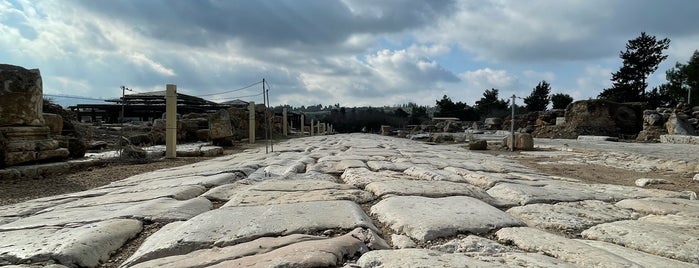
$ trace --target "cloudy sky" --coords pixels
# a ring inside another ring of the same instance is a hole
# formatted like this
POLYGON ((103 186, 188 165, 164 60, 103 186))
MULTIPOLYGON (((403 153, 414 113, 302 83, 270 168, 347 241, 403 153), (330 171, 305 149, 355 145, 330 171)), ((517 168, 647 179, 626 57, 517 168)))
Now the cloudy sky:
MULTIPOLYGON (((0 62, 41 69, 45 94, 78 96, 97 99, 119 97, 122 84, 139 92, 163 90, 168 83, 178 84, 178 92, 218 100, 241 99, 262 102, 262 96, 245 97, 261 93, 261 85, 220 95, 211 94, 234 90, 265 79, 269 82, 271 104, 307 105, 339 103, 344 106, 380 106, 412 102, 432 105, 444 94, 473 106, 485 89, 498 88, 501 96, 526 96, 540 80, 548 81, 555 92, 568 93, 576 99, 595 97, 610 84, 610 74, 622 65, 618 55, 628 41, 644 31, 659 38, 670 38, 669 57, 649 80, 651 87, 665 81, 664 72, 678 61, 686 62, 694 50, 699 48, 699 1, 675 0, 656 1, 646 0, 527 0, 400 1, 324 0, 201 0, 197 1, 161 0, 90 0, 56 1, 0 0, 0 62)), ((60 103, 87 103, 96 101, 55 98, 60 103)))

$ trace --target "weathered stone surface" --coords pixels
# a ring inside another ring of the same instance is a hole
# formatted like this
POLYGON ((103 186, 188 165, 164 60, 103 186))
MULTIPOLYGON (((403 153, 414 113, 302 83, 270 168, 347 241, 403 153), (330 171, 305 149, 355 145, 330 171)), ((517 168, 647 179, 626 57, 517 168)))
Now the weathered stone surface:
POLYGON ((407 163, 402 162, 398 163, 387 161, 367 161, 367 166, 373 171, 381 171, 385 170, 392 171, 402 172, 410 167, 411 167, 411 165, 407 163))
POLYGON ((401 267, 455 267, 500 267, 493 264, 489 264, 461 254, 451 254, 425 249, 400 249, 398 250, 379 250, 367 252, 360 257, 356 264, 363 268, 378 268, 401 267))
POLYGON ((522 226, 522 222, 499 210, 475 198, 464 196, 457 196, 441 198, 431 198, 412 196, 398 196, 388 198, 379 202, 371 208, 371 213, 380 221, 396 232, 405 234, 419 241, 432 240, 436 238, 454 235, 461 232, 478 233, 484 233, 494 229, 510 226, 522 226))
POLYGON ((369 202, 375 199, 371 193, 361 190, 349 185, 319 180, 268 180, 246 187, 237 189, 233 192, 228 201, 224 206, 252 206, 263 205, 284 204, 313 201, 336 200, 349 200, 360 204, 369 202))
POLYGON ((641 187, 654 184, 672 184, 672 182, 668 180, 664 179, 650 178, 640 178, 635 181, 635 185, 641 187))
POLYGON ((516 227, 514 228, 504 228, 496 232, 496 236, 500 242, 511 243, 524 250, 529 251, 538 251, 562 260, 587 267, 631 267, 638 266, 633 261, 620 256, 575 240, 552 234, 536 229, 528 227, 516 227))
POLYGON ((409 237, 404 235, 391 234, 391 239, 393 246, 394 249, 413 248, 414 248, 418 245, 409 237))
POLYGON ((676 198, 645 198, 643 199, 628 199, 617 202, 616 206, 624 208, 632 209, 639 212, 651 214, 658 214, 660 215, 673 214, 682 216, 699 218, 699 201, 676 198))
POLYGON ((577 138, 577 140, 584 141, 590 141, 595 142, 604 141, 608 141, 617 142, 619 138, 615 137, 605 136, 583 135, 579 135, 577 138))
POLYGON ((678 117, 676 113, 672 113, 666 122, 665 126, 669 135, 696 135, 695 130, 693 126, 688 122, 686 118, 678 117))
POLYGON ((559 267, 574 268, 585 267, 570 263, 538 253, 509 252, 493 256, 487 255, 473 255, 472 258, 500 267, 559 267))
POLYGON ((399 179, 411 179, 411 177, 402 173, 397 172, 393 171, 383 171, 375 172, 365 168, 349 168, 342 174, 340 178, 344 180, 345 183, 352 185, 359 188, 365 188, 366 185, 373 182, 394 180, 399 179))
POLYGON ((501 182, 511 182, 515 177, 510 175, 501 173, 495 173, 479 171, 474 171, 462 168, 454 167, 446 167, 445 170, 456 174, 461 176, 464 181, 484 189, 488 189, 495 185, 496 183, 501 182))
POLYGON ((208 119, 209 123, 209 138, 217 145, 231 145, 233 136, 234 135, 232 126, 230 116, 227 110, 222 109, 210 115, 208 119))
POLYGON ((420 180, 438 181, 442 180, 446 181, 450 181, 463 182, 464 180, 462 177, 456 174, 446 171, 433 168, 414 166, 405 170, 404 174, 408 175, 420 180))
POLYGON ((84 225, 67 226, 62 228, 58 227, 47 227, 0 232, 0 263, 7 262, 15 263, 28 261, 39 262, 53 260, 66 266, 95 267, 100 263, 107 260, 112 253, 141 231, 142 225, 140 221, 129 219, 116 219, 84 225))
POLYGON ((60 115, 48 113, 43 113, 42 116, 43 117, 47 127, 49 127, 51 136, 52 135, 62 135, 63 127, 63 119, 60 115))
POLYGON ((587 240, 577 239, 576 241, 584 243, 591 246, 599 248, 616 255, 621 256, 643 267, 692 267, 697 268, 699 265, 679 261, 655 255, 650 254, 614 244, 595 240, 587 240))
POLYGON ((469 142, 469 150, 487 150, 487 145, 488 145, 486 140, 474 140, 469 142))
POLYGON ((38 69, 34 69, 28 70, 19 66, 0 64, 0 94, 0 126, 44 126, 44 121, 42 114, 43 94, 41 73, 38 69))
POLYGON ((366 228, 377 231, 371 220, 358 205, 350 201, 317 201, 300 203, 263 206, 231 207, 224 207, 201 214, 185 222, 177 222, 166 225, 160 230, 149 237, 127 262, 129 265, 153 259, 174 255, 182 255, 198 249, 214 246, 223 247, 253 240, 262 237, 314 232, 329 229, 336 229, 351 230, 358 227, 366 228))
POLYGON ((363 161, 351 159, 336 161, 325 161, 319 162, 315 164, 309 165, 307 168, 308 171, 315 171, 323 173, 342 174, 346 169, 353 168, 366 168, 367 166, 363 161))
POLYGON ((660 135, 660 141, 661 143, 674 144, 686 144, 699 145, 699 136, 677 135, 660 135))
POLYGON ((661 256, 692 263, 699 264, 699 222, 697 218, 672 215, 661 216, 651 215, 635 220, 630 220, 607 223, 595 226, 582 232, 582 237, 618 244, 630 248, 661 256))
POLYGON ((62 226, 75 223, 88 223, 118 218, 135 218, 153 221, 163 221, 186 220, 211 209, 212 205, 207 199, 199 197, 192 199, 181 201, 170 198, 160 198, 141 202, 119 203, 108 204, 96 206, 49 209, 4 225, 0 225, 0 231, 5 230, 12 230, 32 228, 47 226, 62 226))
POLYGON ((532 204, 524 206, 510 208, 507 213, 523 221, 530 227, 535 227, 556 232, 578 232, 595 225, 608 222, 638 218, 640 215, 628 209, 621 208, 601 201, 593 200, 575 202, 563 202, 555 204, 532 204))
POLYGON ((381 238, 370 230, 358 228, 351 232, 342 236, 331 238, 298 234, 279 237, 264 237, 248 242, 228 247, 197 250, 187 254, 167 257, 153 260, 137 264, 131 267, 216 267, 215 264, 224 267, 257 266, 310 267, 336 267, 342 265, 344 257, 362 253, 369 249, 385 249, 385 242, 380 242, 381 238))
MULTIPOLYGON (((514 149, 517 150, 532 150, 534 147, 534 141, 532 135, 527 133, 516 133, 515 136, 514 149)), ((507 148, 511 148, 512 146, 512 135, 509 135, 504 138, 503 143, 507 148)))
POLYGON ((503 245, 491 240, 474 235, 470 235, 462 239, 454 239, 446 242, 446 243, 430 247, 430 249, 448 253, 474 253, 493 256, 497 254, 511 252, 516 252, 517 250, 508 246, 503 245))
POLYGON ((368 183, 365 188, 368 191, 379 197, 383 197, 392 195, 409 196, 439 197, 454 196, 468 196, 473 197, 490 204, 495 205, 497 202, 490 196, 484 190, 466 183, 460 183, 445 181, 431 181, 411 180, 398 179, 368 183))

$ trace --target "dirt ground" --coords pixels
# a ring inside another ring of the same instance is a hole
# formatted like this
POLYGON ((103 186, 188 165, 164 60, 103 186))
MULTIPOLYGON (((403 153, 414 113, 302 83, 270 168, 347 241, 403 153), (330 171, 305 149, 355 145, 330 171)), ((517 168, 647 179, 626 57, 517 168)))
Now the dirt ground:
POLYGON ((482 152, 494 155, 501 155, 518 161, 524 165, 546 174, 577 179, 587 183, 599 183, 621 185, 632 186, 636 187, 635 180, 642 178, 656 178, 669 180, 673 184, 659 184, 646 186, 643 188, 668 190, 673 191, 691 191, 699 193, 699 183, 692 181, 694 174, 686 173, 657 171, 651 172, 641 172, 599 165, 587 164, 565 164, 561 163, 551 164, 541 164, 541 162, 554 162, 566 159, 562 157, 517 157, 518 152, 511 152, 504 150, 488 150, 482 152))

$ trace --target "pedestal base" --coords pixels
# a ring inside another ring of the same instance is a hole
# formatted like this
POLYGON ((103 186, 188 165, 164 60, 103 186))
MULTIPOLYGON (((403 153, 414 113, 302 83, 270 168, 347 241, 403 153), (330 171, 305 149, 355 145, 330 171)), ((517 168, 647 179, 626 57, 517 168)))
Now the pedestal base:
POLYGON ((22 126, 23 127, 0 127, 0 162, 0 166, 11 166, 26 163, 49 160, 61 160, 68 157, 69 151, 65 148, 59 148, 59 142, 49 137, 49 127, 22 126))

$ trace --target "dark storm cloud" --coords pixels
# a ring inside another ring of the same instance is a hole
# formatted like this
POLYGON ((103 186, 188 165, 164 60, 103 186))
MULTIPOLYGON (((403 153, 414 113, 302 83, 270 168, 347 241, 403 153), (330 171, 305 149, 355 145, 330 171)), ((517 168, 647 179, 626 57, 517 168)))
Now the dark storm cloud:
POLYGON ((126 22, 144 35, 158 39, 200 46, 234 39, 258 46, 275 47, 303 44, 312 46, 323 45, 331 45, 343 42, 351 35, 357 33, 377 34, 398 32, 421 26, 449 13, 453 1, 381 1, 377 4, 369 3, 370 8, 355 9, 351 6, 338 1, 315 0, 311 1, 286 0, 238 1, 177 1, 163 0, 141 1, 100 1, 87 0, 80 2, 83 7, 103 15, 110 19, 126 22))

